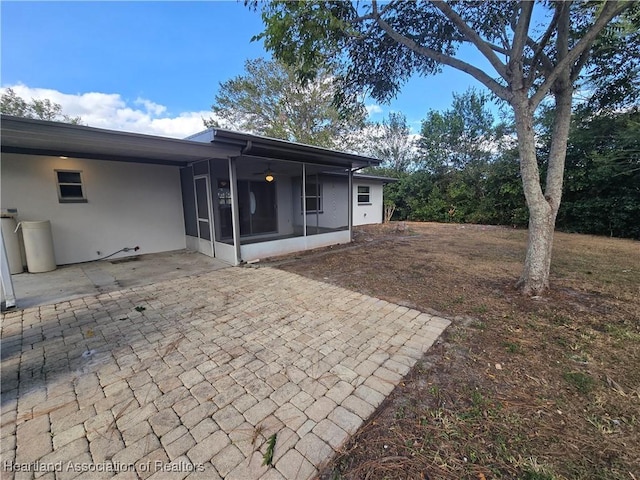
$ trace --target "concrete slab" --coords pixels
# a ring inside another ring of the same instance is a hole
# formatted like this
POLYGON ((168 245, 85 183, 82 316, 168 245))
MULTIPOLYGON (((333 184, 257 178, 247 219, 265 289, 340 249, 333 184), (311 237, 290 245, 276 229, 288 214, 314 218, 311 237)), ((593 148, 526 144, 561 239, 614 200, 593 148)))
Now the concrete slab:
MULTIPOLYGON (((1 405, 2 409, 0 466, 2 479, 60 478, 205 479, 310 479, 341 448, 449 324, 448 320, 273 268, 229 268, 101 293, 58 303, 4 313, 0 324, 1 350, 1 405), (272 458, 272 465, 264 465, 264 458, 272 458)), ((113 288, 107 274, 121 282, 135 280, 105 264, 105 273, 93 272, 92 288, 113 288)))
POLYGON ((192 275, 198 275, 229 267, 228 263, 192 251, 182 250, 178 251, 140 255, 133 257, 92 262, 58 267, 55 271, 33 274, 29 273, 13 274, 12 278, 17 299, 17 308, 26 308, 76 299, 88 295, 113 291, 128 287, 146 285, 155 282, 192 275))

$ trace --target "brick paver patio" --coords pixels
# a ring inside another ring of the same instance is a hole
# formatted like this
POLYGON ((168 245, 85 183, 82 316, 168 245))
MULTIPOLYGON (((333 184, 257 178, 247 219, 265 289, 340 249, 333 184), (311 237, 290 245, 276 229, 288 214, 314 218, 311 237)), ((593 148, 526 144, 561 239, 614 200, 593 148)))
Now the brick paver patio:
POLYGON ((318 471, 371 414, 449 324, 447 320, 272 268, 229 268, 223 270, 6 314, 2 318, 1 479, 69 479, 73 478, 162 479, 303 479, 315 477, 318 471), (271 435, 276 434, 272 468, 262 463, 271 435))

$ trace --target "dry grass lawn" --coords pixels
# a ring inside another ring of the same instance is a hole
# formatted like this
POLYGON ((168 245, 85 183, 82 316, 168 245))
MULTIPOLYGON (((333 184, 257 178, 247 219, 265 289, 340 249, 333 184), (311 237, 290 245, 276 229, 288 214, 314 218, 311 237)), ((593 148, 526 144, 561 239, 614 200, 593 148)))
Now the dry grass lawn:
POLYGON ((323 473, 323 478, 348 479, 484 479, 513 478, 533 480, 562 479, 640 479, 640 244, 636 241, 581 235, 556 233, 550 295, 539 298, 524 298, 513 287, 522 267, 527 238, 525 231, 488 226, 424 223, 410 223, 359 228, 354 244, 274 261, 280 268, 425 311, 434 310, 454 320, 451 327, 323 473))

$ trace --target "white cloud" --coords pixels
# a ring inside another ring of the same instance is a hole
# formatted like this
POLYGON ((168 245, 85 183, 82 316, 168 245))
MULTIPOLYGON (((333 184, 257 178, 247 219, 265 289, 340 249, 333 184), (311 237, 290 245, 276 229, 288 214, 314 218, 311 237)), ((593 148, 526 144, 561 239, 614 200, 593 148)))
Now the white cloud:
POLYGON ((141 105, 145 107, 146 111, 152 114, 157 116, 163 114, 167 110, 165 106, 155 103, 149 100, 138 97, 133 104, 137 105, 141 105))
POLYGON ((371 104, 365 106, 367 112, 369 116, 370 116, 383 113, 383 110, 379 105, 375 104, 371 104))
POLYGON ((210 110, 183 112, 171 115, 165 106, 154 102, 148 99, 138 98, 131 102, 124 100, 120 94, 93 92, 74 94, 63 93, 53 89, 33 88, 20 84, 11 86, 6 86, 0 89, 3 94, 7 88, 12 88, 16 94, 26 100, 35 99, 48 99, 61 105, 63 113, 72 117, 81 116, 83 124, 95 127, 123 131, 178 138, 184 138, 205 129, 202 119, 214 116, 210 110))

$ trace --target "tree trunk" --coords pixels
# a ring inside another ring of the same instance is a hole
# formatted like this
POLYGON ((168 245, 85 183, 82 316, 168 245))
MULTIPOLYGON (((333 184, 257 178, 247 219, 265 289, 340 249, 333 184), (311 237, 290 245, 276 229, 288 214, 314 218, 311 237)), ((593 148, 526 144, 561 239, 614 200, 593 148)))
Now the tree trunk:
POLYGON ((572 88, 568 72, 557 81, 553 92, 555 99, 555 115, 548 161, 547 175, 544 194, 542 189, 535 148, 534 113, 527 98, 523 95, 514 99, 513 104, 515 114, 519 148, 521 173, 526 200, 530 215, 528 244, 523 273, 517 285, 528 295, 539 295, 549 288, 549 279, 555 224, 561 200, 566 152, 571 116, 572 88))
POLYGON ((556 215, 549 209, 540 209, 547 211, 536 214, 530 209, 530 215, 528 233, 528 244, 523 273, 517 285, 521 288, 524 294, 529 295, 540 295, 549 288, 549 278, 555 222, 556 215))
POLYGON ((522 93, 514 98, 512 104, 514 108, 519 150, 521 175, 527 204, 530 216, 529 222, 528 243, 523 273, 517 285, 526 295, 539 295, 549 288, 549 272, 556 213, 544 196, 540 183, 540 177, 536 153, 533 111, 530 107, 526 94, 522 93))

